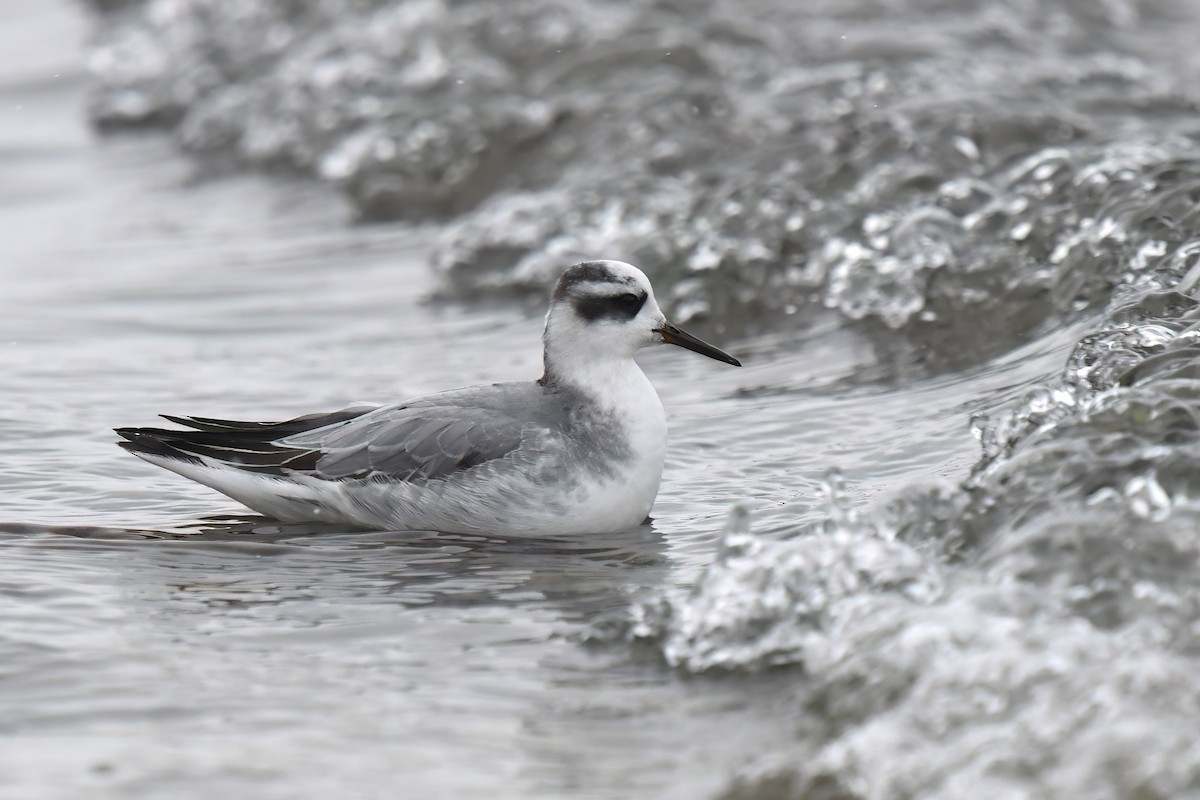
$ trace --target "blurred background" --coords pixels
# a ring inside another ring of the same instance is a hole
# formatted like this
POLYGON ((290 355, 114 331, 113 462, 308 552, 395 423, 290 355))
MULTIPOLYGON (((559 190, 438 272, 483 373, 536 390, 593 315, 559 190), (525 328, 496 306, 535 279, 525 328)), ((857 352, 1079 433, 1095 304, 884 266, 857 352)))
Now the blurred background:
POLYGON ((1200 6, 1186 0, 408 0, 9 0, 0 11, 0 701, 0 795, 16 797, 415 796, 750 798, 1200 798, 1200 588, 1200 114, 1200 6), (592 257, 628 260, 649 273, 667 315, 743 359, 742 371, 658 349, 638 356, 668 407, 672 444, 653 524, 621 535, 537 542, 414 533, 361 533, 273 523, 121 453, 109 429, 170 413, 270 419, 481 382, 537 378, 546 292, 564 266, 592 257))

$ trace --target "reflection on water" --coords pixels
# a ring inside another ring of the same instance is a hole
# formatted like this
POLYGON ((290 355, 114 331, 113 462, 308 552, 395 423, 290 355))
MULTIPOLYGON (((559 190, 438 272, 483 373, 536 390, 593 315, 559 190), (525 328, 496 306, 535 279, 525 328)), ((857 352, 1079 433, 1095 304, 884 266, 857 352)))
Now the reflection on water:
POLYGON ((264 517, 213 517, 184 528, 161 531, 77 526, 44 526, 25 524, 0 524, 0 533, 10 543, 36 549, 46 555, 95 552, 124 552, 123 570, 136 563, 136 575, 152 575, 177 589, 176 599, 220 605, 278 604, 310 599, 316 594, 344 599, 385 595, 388 603, 406 607, 530 604, 533 600, 572 619, 587 620, 602 611, 626 607, 628 584, 662 584, 670 570, 665 538, 650 525, 620 533, 589 536, 585 539, 506 539, 501 537, 429 532, 347 532, 334 526, 311 523, 281 523, 264 517))
MULTIPOLYGON (((283 797, 302 785, 305 792, 377 789, 384 775, 403 776, 408 791, 455 797, 483 790, 501 774, 511 782, 513 796, 555 796, 582 782, 633 792, 694 791, 720 777, 691 764, 731 725, 748 724, 770 691, 689 693, 654 663, 629 663, 620 652, 579 648, 579 624, 626 606, 635 592, 660 590, 672 577, 665 538, 651 526, 587 541, 536 542, 418 533, 344 533, 254 519, 210 521, 193 530, 165 532, 7 525, 0 529, 0 546, 5 552, 3 663, 7 781, 36 786, 41 755, 50 747, 68 784, 167 794, 195 780, 283 797)), ((766 734, 759 725, 744 746, 766 734)))

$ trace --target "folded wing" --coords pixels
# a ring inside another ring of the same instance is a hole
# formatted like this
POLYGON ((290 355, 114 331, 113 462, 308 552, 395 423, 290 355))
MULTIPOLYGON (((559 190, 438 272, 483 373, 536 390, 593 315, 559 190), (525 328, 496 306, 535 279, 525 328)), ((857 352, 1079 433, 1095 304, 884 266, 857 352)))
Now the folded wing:
POLYGON ((438 479, 505 457, 520 447, 524 437, 536 433, 512 417, 485 409, 415 405, 380 409, 348 424, 292 436, 279 443, 285 446, 307 448, 321 453, 313 471, 321 477, 330 479, 365 478, 407 482, 438 479))
POLYGON ((282 422, 247 422, 187 417, 165 417, 193 430, 173 430, 157 428, 123 428, 116 431, 127 440, 119 444, 136 454, 195 461, 208 460, 242 470, 279 475, 300 473, 331 480, 357 479, 406 482, 421 482, 444 478, 506 456, 518 449, 526 436, 536 436, 540 431, 495 410, 420 403, 371 409, 357 408, 326 414, 309 415, 282 422))

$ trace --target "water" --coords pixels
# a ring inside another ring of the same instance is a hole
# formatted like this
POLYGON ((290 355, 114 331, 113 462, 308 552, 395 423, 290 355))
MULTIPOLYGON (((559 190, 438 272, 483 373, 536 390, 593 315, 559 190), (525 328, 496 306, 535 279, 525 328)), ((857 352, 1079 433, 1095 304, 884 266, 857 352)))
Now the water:
POLYGON ((105 17, 62 3, 10 3, 2 14, 0 244, 0 549, 0 796, 22 797, 328 796, 671 797, 1200 797, 1197 540, 1194 223, 1200 188, 1186 5, 1104 3, 755 5, 757 17, 714 2, 699 16, 661 2, 476 4, 350 2, 214 5, 195 0, 99 3, 105 17), (670 312, 747 363, 734 371, 672 348, 639 357, 667 406, 672 440, 653 525, 614 536, 538 541, 279 525, 119 451, 110 427, 149 423, 157 412, 274 419, 478 382, 537 377, 546 283, 573 253, 630 259, 648 268, 670 312))

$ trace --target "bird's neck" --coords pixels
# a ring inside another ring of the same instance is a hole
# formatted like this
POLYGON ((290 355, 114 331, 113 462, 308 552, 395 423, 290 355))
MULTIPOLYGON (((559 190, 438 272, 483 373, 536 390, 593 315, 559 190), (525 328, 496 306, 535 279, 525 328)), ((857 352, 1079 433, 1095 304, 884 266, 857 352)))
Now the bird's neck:
POLYGON ((608 409, 628 408, 649 402, 658 403, 657 395, 640 367, 631 356, 611 356, 588 359, 555 359, 552 353, 547 352, 545 362, 545 372, 539 383, 548 387, 566 388, 582 394, 601 407, 608 409))

